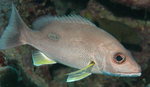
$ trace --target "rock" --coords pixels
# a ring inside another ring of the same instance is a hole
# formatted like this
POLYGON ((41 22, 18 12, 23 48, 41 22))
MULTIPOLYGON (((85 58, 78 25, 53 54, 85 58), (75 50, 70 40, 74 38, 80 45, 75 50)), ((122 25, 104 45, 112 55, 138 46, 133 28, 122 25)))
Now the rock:
POLYGON ((0 87, 18 87, 18 73, 16 69, 10 66, 6 66, 4 67, 0 67, 0 87))
POLYGON ((67 15, 71 13, 77 13, 83 9, 86 8, 87 4, 89 0, 51 0, 54 2, 56 9, 56 13, 57 11, 58 15, 62 15, 66 14, 67 15))
POLYGON ((129 6, 133 7, 146 8, 150 8, 150 1, 148 0, 111 0, 115 2, 116 2, 129 6))
POLYGON ((9 65, 13 66, 19 70, 21 74, 20 77, 23 78, 22 82, 26 84, 23 84, 20 86, 24 85, 26 87, 50 87, 48 86, 50 81, 49 78, 50 78, 49 74, 49 70, 48 72, 47 68, 49 66, 43 67, 44 66, 40 67, 34 67, 32 63, 31 53, 33 53, 30 51, 34 50, 29 46, 21 46, 17 48, 8 49, 3 51, 3 53, 7 56, 4 56, 8 59, 6 60, 9 60, 8 65, 9 65))
POLYGON ((100 27, 110 33, 117 38, 120 42, 132 44, 140 44, 141 42, 141 38, 140 37, 135 30, 128 26, 122 23, 117 21, 113 21, 106 19, 98 19, 97 21, 100 27))

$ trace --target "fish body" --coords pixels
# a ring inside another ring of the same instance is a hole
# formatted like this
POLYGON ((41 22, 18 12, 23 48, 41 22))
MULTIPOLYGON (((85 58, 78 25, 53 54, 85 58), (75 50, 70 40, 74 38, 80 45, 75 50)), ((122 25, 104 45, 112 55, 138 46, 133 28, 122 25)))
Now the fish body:
MULTIPOLYGON (((33 32, 29 35, 27 35, 30 39, 32 36, 32 40, 29 40, 28 43, 41 51, 54 60, 61 63, 66 65, 69 66, 80 69, 86 66, 92 61, 99 61, 99 63, 97 63, 99 67, 94 66, 93 71, 95 73, 99 73, 101 70, 103 66, 101 62, 104 57, 103 56, 101 53, 105 51, 105 49, 102 49, 103 46, 108 44, 109 45, 113 43, 115 44, 115 43, 119 45, 119 44, 115 42, 116 40, 114 38, 104 31, 95 26, 87 25, 89 24, 71 23, 67 23, 59 21, 54 21, 49 25, 45 26, 45 28, 39 31, 33 32), (113 39, 115 40, 108 41, 107 43, 102 40, 106 40, 104 39, 113 39), (53 38, 55 37, 50 37, 50 35, 54 35, 54 36, 59 38, 57 39, 53 38), (98 58, 98 60, 95 59, 98 58)), ((29 34, 28 32, 27 34, 29 34)))
MULTIPOLYGON (((38 19, 33 23, 33 29, 31 29, 24 23, 15 7, 13 5, 12 9, 13 8, 10 20, 8 25, 2 35, 0 41, 0 49, 6 49, 14 47, 25 44, 31 45, 32 46, 39 50, 46 55, 45 58, 48 59, 55 61, 53 63, 57 62, 68 66, 71 67, 83 70, 82 72, 90 68, 89 67, 91 67, 92 68, 86 72, 91 73, 95 73, 100 74, 98 73, 117 76, 140 76, 141 74, 141 70, 140 66, 136 63, 129 51, 128 51, 111 35, 98 27, 92 23, 88 20, 80 16, 76 15, 64 16, 60 17, 54 16, 56 17, 50 16, 45 16, 38 19), (86 68, 83 67, 89 66, 87 65, 91 65, 86 68), (91 64, 91 62, 95 62, 93 63, 91 64)), ((85 73, 88 75, 90 74, 85 73)), ((39 58, 35 59, 36 60, 39 58)))

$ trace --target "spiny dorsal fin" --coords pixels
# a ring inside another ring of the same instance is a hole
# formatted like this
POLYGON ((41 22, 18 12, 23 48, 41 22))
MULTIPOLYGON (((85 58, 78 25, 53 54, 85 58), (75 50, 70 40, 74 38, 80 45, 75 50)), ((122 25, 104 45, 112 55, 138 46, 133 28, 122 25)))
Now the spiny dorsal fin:
POLYGON ((87 19, 78 15, 71 15, 67 16, 45 16, 38 19, 34 22, 32 26, 33 26, 33 29, 38 30, 42 29, 43 27, 49 24, 53 21, 56 21, 66 23, 72 23, 85 24, 93 26, 95 26, 95 24, 94 24, 87 19))

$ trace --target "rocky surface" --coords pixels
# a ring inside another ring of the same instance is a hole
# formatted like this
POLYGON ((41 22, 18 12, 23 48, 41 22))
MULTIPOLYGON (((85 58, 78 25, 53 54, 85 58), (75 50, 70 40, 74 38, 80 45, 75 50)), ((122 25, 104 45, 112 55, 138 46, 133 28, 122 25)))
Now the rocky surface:
POLYGON ((146 8, 150 8, 150 1, 148 0, 111 0, 115 2, 116 2, 129 6, 133 7, 146 8))

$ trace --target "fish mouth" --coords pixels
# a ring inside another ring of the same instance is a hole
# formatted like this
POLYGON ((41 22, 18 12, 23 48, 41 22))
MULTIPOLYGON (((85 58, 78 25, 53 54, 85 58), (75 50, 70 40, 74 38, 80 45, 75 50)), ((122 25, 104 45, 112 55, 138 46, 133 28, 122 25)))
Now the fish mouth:
POLYGON ((116 75, 118 75, 122 77, 137 77, 141 76, 141 73, 139 72, 133 72, 131 73, 116 73, 116 75))
POLYGON ((125 77, 137 77, 141 76, 141 72, 126 72, 116 73, 104 72, 103 73, 103 74, 112 76, 125 77))

